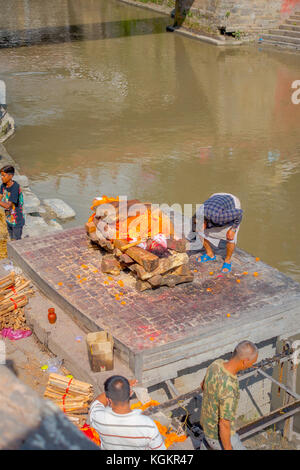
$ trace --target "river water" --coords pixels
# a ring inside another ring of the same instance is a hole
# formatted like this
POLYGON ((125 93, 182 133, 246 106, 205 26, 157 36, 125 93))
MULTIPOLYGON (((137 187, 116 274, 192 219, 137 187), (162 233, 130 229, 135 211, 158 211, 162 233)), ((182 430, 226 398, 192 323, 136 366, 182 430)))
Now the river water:
POLYGON ((155 12, 128 6, 114 0, 0 0, 0 78, 6 82, 8 107, 16 122, 16 134, 6 144, 8 150, 32 183, 32 188, 40 198, 59 197, 69 203, 77 212, 76 220, 68 223, 65 227, 83 224, 90 214, 89 208, 93 197, 101 194, 126 196, 157 203, 180 204, 201 203, 213 192, 230 192, 240 197, 245 213, 239 236, 239 246, 300 282, 299 217, 300 175, 300 106, 291 103, 292 83, 300 78, 300 55, 252 45, 225 49, 164 32, 169 19, 155 12))

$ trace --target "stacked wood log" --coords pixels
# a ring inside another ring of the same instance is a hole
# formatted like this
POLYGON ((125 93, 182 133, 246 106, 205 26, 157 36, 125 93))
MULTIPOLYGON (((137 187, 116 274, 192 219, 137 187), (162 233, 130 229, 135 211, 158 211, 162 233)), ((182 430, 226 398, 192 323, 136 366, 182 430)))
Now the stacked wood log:
POLYGON ((32 296, 34 292, 30 285, 30 281, 26 280, 21 276, 12 272, 7 276, 1 279, 0 280, 0 330, 7 328, 27 330, 29 329, 26 325, 26 321, 24 312, 24 308, 28 301, 28 297, 32 296))
POLYGON ((44 398, 48 398, 56 404, 76 426, 80 427, 85 423, 91 401, 93 400, 93 387, 91 384, 58 374, 52 373, 49 376, 48 383, 44 394, 44 398))
MULTIPOLYGON (((102 259, 101 268, 102 272, 115 275, 119 275, 122 270, 134 276, 137 280, 136 287, 138 291, 142 291, 163 286, 173 287, 178 284, 193 281, 193 273, 189 268, 188 263, 189 259, 186 250, 186 240, 176 240, 173 234, 169 234, 165 241, 166 246, 155 249, 151 248, 153 240, 149 237, 141 238, 133 242, 123 239, 110 238, 110 233, 113 234, 113 230, 109 226, 119 222, 118 201, 110 202, 112 207, 112 211, 97 208, 94 215, 85 226, 88 237, 90 241, 97 244, 109 254, 104 255, 102 259), (138 246, 142 241, 144 247, 138 246)), ((134 200, 127 202, 127 207, 140 202, 134 200)), ((146 203, 145 207, 152 205, 146 203)))

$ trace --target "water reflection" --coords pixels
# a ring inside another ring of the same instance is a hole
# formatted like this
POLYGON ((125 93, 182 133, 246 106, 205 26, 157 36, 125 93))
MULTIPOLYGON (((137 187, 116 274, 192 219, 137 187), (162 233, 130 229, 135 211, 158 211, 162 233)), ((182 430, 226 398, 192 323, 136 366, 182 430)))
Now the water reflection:
POLYGON ((165 18, 159 17, 153 18, 136 19, 128 20, 107 22, 99 23, 71 25, 54 27, 46 27, 34 29, 28 29, 13 31, 7 30, 0 30, 0 48, 12 48, 45 44, 56 44, 69 42, 119 38, 121 37, 152 34, 160 34, 165 32, 167 22, 165 18))

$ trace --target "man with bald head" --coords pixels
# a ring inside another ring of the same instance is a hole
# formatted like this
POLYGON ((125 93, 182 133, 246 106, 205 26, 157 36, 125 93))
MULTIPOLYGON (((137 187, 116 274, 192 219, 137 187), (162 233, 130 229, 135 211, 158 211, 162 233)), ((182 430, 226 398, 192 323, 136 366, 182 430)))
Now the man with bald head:
MULTIPOLYGON (((242 341, 236 347, 231 358, 227 361, 220 359, 213 362, 208 368, 204 379, 202 383, 203 396, 200 421, 205 435, 205 439, 210 449, 219 450, 246 450, 235 431, 234 426, 240 393, 239 388, 239 383, 237 377, 238 372, 250 368, 257 361, 258 355, 258 351, 256 345, 249 341, 242 341)), ((203 444, 202 449, 208 448, 203 444)))

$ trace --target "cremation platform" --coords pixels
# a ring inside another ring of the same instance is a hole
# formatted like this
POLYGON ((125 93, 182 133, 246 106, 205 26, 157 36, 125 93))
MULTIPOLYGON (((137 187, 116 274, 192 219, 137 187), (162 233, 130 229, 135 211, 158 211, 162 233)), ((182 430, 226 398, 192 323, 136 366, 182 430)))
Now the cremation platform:
POLYGON ((240 250, 236 250, 233 259, 233 269, 231 273, 221 275, 222 251, 218 252, 217 261, 201 264, 197 260, 199 253, 190 255, 190 264, 195 276, 193 283, 182 284, 170 289, 165 287, 140 293, 135 290, 135 281, 122 271, 118 278, 104 274, 100 271, 101 253, 88 242, 83 228, 74 228, 39 238, 30 238, 8 243, 8 255, 30 277, 43 292, 88 331, 107 330, 113 334, 117 354, 129 367, 140 382, 148 386, 176 377, 178 372, 230 352, 239 341, 247 338, 257 343, 283 334, 290 335, 300 331, 300 285, 280 272, 240 250))

